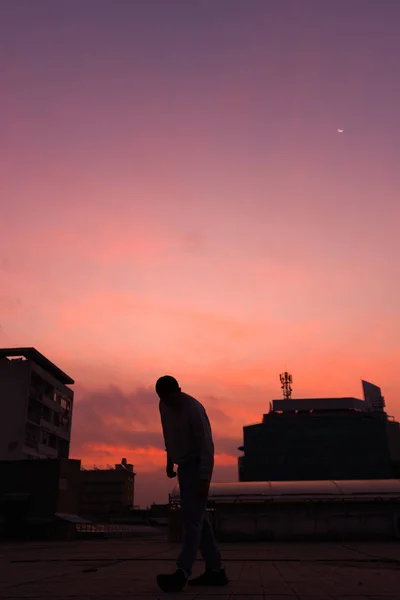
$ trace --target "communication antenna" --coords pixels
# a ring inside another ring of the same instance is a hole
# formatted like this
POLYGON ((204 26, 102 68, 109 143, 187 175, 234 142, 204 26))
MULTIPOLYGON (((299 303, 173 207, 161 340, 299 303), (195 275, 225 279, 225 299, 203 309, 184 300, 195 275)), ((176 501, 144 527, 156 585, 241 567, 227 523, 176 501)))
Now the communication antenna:
POLYGON ((293 381, 291 373, 285 372, 280 374, 281 387, 283 394, 284 399, 287 400, 291 399, 292 393, 292 383, 293 381))

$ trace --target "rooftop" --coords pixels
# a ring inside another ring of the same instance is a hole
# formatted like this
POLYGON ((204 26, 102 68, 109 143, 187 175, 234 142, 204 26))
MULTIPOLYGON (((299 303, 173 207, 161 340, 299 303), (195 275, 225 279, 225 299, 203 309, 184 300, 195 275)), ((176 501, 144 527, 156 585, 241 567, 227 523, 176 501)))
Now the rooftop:
POLYGON ((273 400, 272 405, 274 411, 282 412, 301 411, 315 411, 352 410, 367 411, 368 407, 366 401, 351 397, 345 397, 341 398, 319 398, 285 399, 273 400))
MULTIPOLYGON (((270 600, 393 600, 399 597, 400 546, 398 542, 315 542, 270 542, 253 543, 224 543, 220 545, 230 584, 225 588, 206 588, 199 590, 189 587, 179 596, 187 600, 260 600, 264 598, 270 600)), ((139 531, 129 539, 112 539, 78 542, 38 542, 2 544, 0 548, 0 568, 4 576, 0 578, 0 598, 34 599, 45 598, 55 600, 100 598, 104 600, 179 598, 176 594, 164 595, 158 590, 155 579, 158 572, 173 572, 180 544, 168 543, 163 534, 146 539, 139 531)), ((198 576, 205 567, 199 559, 195 565, 193 576, 198 576)))
POLYGON ((16 348, 0 348, 0 358, 13 358, 22 357, 33 362, 39 366, 54 377, 64 385, 73 385, 75 381, 37 350, 32 347, 18 347, 16 348))
POLYGON ((271 412, 310 412, 349 411, 376 412, 384 413, 385 404, 385 400, 379 387, 364 380, 361 380, 364 398, 363 400, 354 397, 322 398, 305 398, 295 399, 291 397, 282 399, 272 400, 271 412))

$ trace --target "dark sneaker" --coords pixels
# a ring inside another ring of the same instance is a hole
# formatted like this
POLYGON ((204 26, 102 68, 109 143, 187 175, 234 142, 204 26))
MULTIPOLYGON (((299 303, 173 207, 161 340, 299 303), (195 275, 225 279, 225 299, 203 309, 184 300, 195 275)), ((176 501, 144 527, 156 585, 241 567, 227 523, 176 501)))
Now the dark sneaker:
POLYGON ((179 569, 175 573, 171 574, 162 574, 157 576, 157 583, 163 592, 178 592, 182 591, 186 584, 187 580, 186 574, 183 570, 179 569))
POLYGON ((223 586, 228 585, 229 581, 226 575, 225 569, 221 569, 218 571, 206 570, 202 575, 196 578, 189 580, 188 583, 189 586, 223 586))

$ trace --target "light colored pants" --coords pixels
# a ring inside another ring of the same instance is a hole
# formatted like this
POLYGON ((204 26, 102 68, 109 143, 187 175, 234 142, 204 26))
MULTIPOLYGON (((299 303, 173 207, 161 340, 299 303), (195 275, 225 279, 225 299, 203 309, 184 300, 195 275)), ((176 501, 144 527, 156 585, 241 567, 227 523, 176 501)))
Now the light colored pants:
POLYGON ((190 576, 199 548, 206 565, 206 569, 217 570, 221 569, 221 558, 214 535, 213 530, 206 512, 207 502, 207 498, 197 498, 195 494, 195 486, 199 476, 199 460, 194 460, 178 467, 178 475, 180 490, 183 531, 183 539, 181 551, 177 561, 177 568, 182 569, 190 576))

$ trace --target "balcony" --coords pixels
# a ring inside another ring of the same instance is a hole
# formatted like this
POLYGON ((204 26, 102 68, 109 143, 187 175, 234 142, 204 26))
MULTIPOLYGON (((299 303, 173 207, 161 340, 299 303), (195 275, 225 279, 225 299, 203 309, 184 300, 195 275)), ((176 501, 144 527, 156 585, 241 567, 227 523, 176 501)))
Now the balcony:
POLYGON ((35 411, 28 411, 27 418, 28 421, 35 424, 36 425, 40 425, 41 421, 41 414, 35 411))
POLYGON ((25 441, 22 450, 23 455, 24 455, 28 458, 34 459, 38 459, 39 457, 38 448, 37 450, 37 445, 36 443, 35 447, 31 446, 25 441))
POLYGON ((57 427, 54 431, 55 432, 57 436, 68 442, 69 442, 71 436, 70 434, 70 430, 66 430, 61 427, 57 427))
POLYGON ((58 409, 58 405, 53 399, 53 398, 48 395, 44 394, 42 394, 42 403, 48 408, 52 410, 56 410, 58 409))
POLYGON ((40 429, 37 424, 27 423, 25 431, 24 442, 25 445, 31 448, 37 448, 38 444, 40 440, 40 429))
POLYGON ((25 439, 24 444, 26 446, 30 448, 35 448, 36 450, 38 446, 38 442, 34 440, 30 439, 25 439))
POLYGON ((42 403, 43 395, 43 391, 41 388, 31 384, 29 392, 30 397, 35 400, 41 403, 42 403))
POLYGON ((47 458, 54 458, 54 459, 58 458, 58 453, 57 449, 51 447, 44 444, 39 444, 38 447, 39 455, 40 455, 47 458))
POLYGON ((69 442, 70 436, 70 428, 66 429, 59 425, 50 422, 45 419, 41 418, 40 421, 40 427, 45 430, 69 442))

